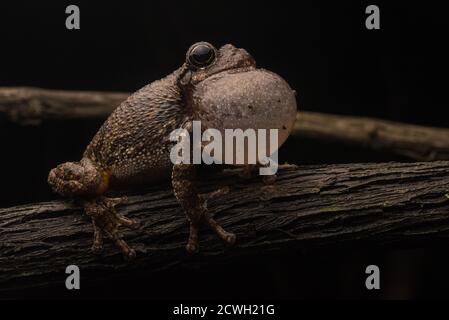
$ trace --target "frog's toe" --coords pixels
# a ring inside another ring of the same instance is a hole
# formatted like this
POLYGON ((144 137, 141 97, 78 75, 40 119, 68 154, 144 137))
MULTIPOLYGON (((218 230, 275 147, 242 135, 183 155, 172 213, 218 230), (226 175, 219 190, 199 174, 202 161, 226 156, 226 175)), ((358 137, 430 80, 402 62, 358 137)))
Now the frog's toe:
POLYGON ((234 233, 230 233, 228 231, 224 238, 224 241, 230 245, 236 244, 235 243, 237 238, 235 234, 234 233))
POLYGON ((207 224, 221 239, 227 243, 227 244, 232 245, 236 242, 236 235, 223 229, 219 223, 214 219, 212 218, 208 218, 207 220, 207 224))
POLYGON ((186 247, 187 252, 191 254, 196 253, 199 251, 199 246, 198 233, 199 229, 198 224, 194 223, 191 222, 190 225, 189 237, 186 247))
POLYGON ((130 260, 132 260, 136 258, 136 254, 137 255, 135 250, 131 248, 130 249, 126 254, 124 254, 125 259, 130 260))
POLYGON ((195 243, 187 243, 186 246, 186 251, 190 254, 194 254, 198 252, 199 250, 199 248, 198 243, 194 244, 195 243))
POLYGON ((124 226, 131 229, 138 229, 140 226, 140 222, 134 219, 130 219, 118 214, 117 217, 118 221, 121 226, 124 226))
POLYGON ((126 260, 131 260, 135 258, 136 256, 136 251, 127 244, 121 237, 116 234, 112 238, 117 248, 121 251, 123 255, 126 260))
POLYGON ((133 219, 131 219, 131 223, 128 227, 131 229, 135 230, 140 228, 141 226, 141 225, 140 221, 133 219))
POLYGON ((91 251, 95 254, 100 254, 102 252, 103 248, 103 246, 98 244, 96 244, 94 243, 91 248, 91 251))

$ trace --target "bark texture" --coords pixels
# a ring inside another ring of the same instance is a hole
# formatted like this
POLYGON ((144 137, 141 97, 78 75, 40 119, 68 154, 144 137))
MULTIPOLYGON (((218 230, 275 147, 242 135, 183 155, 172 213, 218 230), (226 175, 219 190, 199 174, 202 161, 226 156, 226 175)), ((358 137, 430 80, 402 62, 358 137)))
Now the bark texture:
POLYGON ((278 173, 277 181, 272 185, 265 185, 259 175, 249 179, 238 178, 234 175, 218 175, 209 177, 203 187, 210 190, 230 184, 230 193, 211 200, 207 205, 224 228, 237 234, 237 245, 227 248, 211 231, 203 230, 200 235, 200 253, 189 257, 184 248, 188 235, 188 228, 184 214, 174 198, 169 184, 157 186, 140 194, 131 194, 129 204, 121 207, 120 212, 141 222, 142 228, 123 232, 125 240, 137 250, 137 259, 125 262, 115 248, 107 240, 103 253, 96 256, 89 251, 92 241, 92 226, 79 207, 66 201, 54 201, 0 209, 0 292, 10 289, 63 285, 66 277, 65 267, 72 264, 79 265, 85 282, 90 271, 101 271, 101 277, 128 276, 135 270, 144 270, 150 274, 158 270, 173 270, 177 268, 198 266, 236 259, 240 256, 262 255, 267 252, 287 250, 293 252, 307 248, 326 246, 334 248, 337 244, 362 245, 366 244, 409 243, 415 241, 443 239, 449 237, 449 162, 360 164, 305 166, 285 166, 278 173))
POLYGON ((424 161, 441 160, 445 160, 449 159, 449 129, 427 127, 401 123, 377 119, 326 114, 309 112, 298 112, 293 135, 301 137, 306 137, 328 141, 333 141, 347 143, 361 146, 377 150, 383 150, 415 160, 424 161))
POLYGON ((23 125, 38 125, 47 120, 85 119, 88 118, 105 118, 124 100, 130 95, 126 93, 79 91, 53 90, 27 87, 0 87, 0 114, 4 115, 11 121, 23 125))

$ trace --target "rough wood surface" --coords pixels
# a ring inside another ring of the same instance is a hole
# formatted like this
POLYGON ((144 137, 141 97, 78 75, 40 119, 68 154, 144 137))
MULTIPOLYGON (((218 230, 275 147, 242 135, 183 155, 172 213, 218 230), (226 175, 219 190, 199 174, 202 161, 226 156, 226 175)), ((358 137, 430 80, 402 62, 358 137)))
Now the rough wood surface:
MULTIPOLYGON (((437 160, 449 160, 449 129, 426 127, 376 119, 316 113, 302 111, 297 114, 297 121, 293 132, 294 136, 347 143, 390 152, 404 156, 414 160, 424 161, 437 160)), ((94 92, 53 90, 21 87, 23 88, 0 88, 0 113, 6 116, 9 120, 19 124, 39 124, 43 121, 53 120, 97 118, 106 118, 130 93, 94 92)))
POLYGON ((37 125, 46 120, 64 119, 105 118, 124 100, 130 95, 126 93, 79 91, 53 90, 26 87, 0 87, 0 114, 4 114, 10 121, 23 125, 37 125))
POLYGON ((185 218, 168 185, 156 186, 143 194, 131 195, 129 204, 121 208, 121 213, 141 221, 141 230, 124 232, 125 240, 137 249, 138 257, 133 261, 126 263, 111 245, 107 244, 102 255, 96 256, 89 251, 92 239, 92 226, 79 208, 65 201, 57 201, 0 209, 0 290, 47 286, 64 283, 66 266, 72 264, 78 265, 82 271, 84 282, 89 271, 100 271, 100 277, 128 276, 135 270, 144 270, 150 274, 155 271, 210 264, 235 259, 242 255, 262 255, 266 252, 285 250, 292 251, 320 246, 334 247, 338 244, 360 245, 365 244, 407 243, 419 240, 448 238, 449 234, 449 161, 407 164, 399 163, 304 166, 288 166, 279 171, 275 185, 264 185, 259 176, 246 180, 234 176, 214 177, 207 181, 207 188, 213 189, 223 184, 231 184, 231 192, 210 202, 209 207, 223 226, 237 234, 238 242, 234 247, 226 248, 216 236, 205 230, 201 233, 201 250, 198 255, 190 256, 184 250, 188 230, 185 218))
POLYGON ((302 137, 306 137, 331 141, 335 141, 357 145, 370 148, 376 150, 384 150, 416 160, 422 161, 443 160, 449 159, 449 129, 427 127, 401 123, 383 120, 350 116, 346 116, 307 112, 298 113, 293 134, 302 137))

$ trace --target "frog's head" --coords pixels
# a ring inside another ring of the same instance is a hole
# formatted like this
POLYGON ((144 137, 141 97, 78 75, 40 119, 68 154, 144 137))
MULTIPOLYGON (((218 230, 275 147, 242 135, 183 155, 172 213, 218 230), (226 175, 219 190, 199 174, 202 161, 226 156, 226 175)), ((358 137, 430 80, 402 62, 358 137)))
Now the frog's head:
MULTIPOLYGON (((201 121, 201 130, 213 129, 218 130, 223 135, 229 129, 249 130, 257 133, 257 140, 267 139, 259 129, 269 130, 273 133, 273 141, 278 143, 271 143, 271 139, 265 144, 267 156, 274 154, 278 147, 284 143, 292 130, 296 117, 296 102, 295 93, 284 79, 271 71, 256 68, 256 62, 246 50, 237 48, 232 45, 228 44, 217 50, 210 44, 206 42, 198 42, 189 48, 184 65, 178 71, 178 83, 186 103, 186 110, 191 111, 192 119, 201 121), (274 141, 276 132, 279 140, 274 141)), ((245 145, 245 156, 254 150, 247 150, 245 145)), ((225 152, 222 152, 220 161, 225 158, 225 152)), ((263 146, 258 143, 256 148, 263 148, 263 146)))
POLYGON ((263 129, 270 130, 275 128, 278 132, 278 146, 282 145, 292 131, 296 117, 297 107, 295 93, 284 79, 273 72, 256 67, 256 62, 247 51, 228 44, 217 50, 210 44, 205 42, 193 44, 187 52, 186 61, 180 70, 178 81, 186 102, 186 109, 191 110, 193 120, 201 120, 201 129, 218 129, 222 134, 228 129, 256 130, 263 129))
POLYGON ((229 44, 224 45, 218 51, 214 46, 207 42, 199 42, 192 45, 186 53, 186 59, 180 79, 180 85, 195 85, 209 77, 223 71, 235 71, 252 69, 256 67, 256 62, 247 51, 229 44))
POLYGON ((99 193, 103 187, 104 181, 104 177, 92 164, 89 160, 84 159, 79 162, 67 162, 59 165, 55 168, 51 170, 48 176, 48 182, 53 191, 63 196, 72 197, 83 196, 92 196, 99 193))

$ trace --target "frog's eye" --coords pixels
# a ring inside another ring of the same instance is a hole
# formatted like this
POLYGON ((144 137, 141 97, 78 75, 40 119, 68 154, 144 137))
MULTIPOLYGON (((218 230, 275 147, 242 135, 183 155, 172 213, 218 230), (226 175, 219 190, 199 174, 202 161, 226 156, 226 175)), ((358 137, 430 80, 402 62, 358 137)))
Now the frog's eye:
POLYGON ((207 43, 199 43, 191 47, 187 55, 188 60, 190 64, 198 68, 202 68, 207 66, 211 64, 215 59, 216 54, 215 53, 215 48, 211 45, 207 43))

